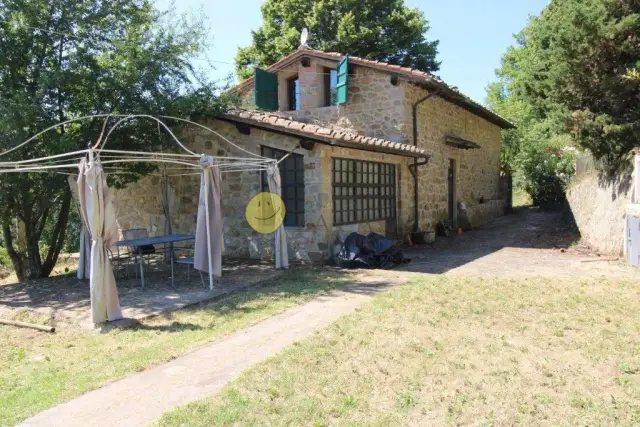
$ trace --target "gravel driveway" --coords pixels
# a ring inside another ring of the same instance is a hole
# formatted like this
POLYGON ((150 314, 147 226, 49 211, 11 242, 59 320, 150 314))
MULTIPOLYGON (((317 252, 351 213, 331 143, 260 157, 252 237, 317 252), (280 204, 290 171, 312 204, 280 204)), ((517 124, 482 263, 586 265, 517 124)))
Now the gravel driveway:
POLYGON ((490 224, 479 229, 466 232, 461 235, 448 237, 438 237, 436 243, 430 246, 409 248, 404 252, 413 260, 401 270, 423 273, 480 276, 546 276, 573 277, 624 276, 637 275, 640 279, 640 271, 626 264, 622 257, 610 256, 599 256, 578 243, 580 237, 566 226, 560 212, 545 212, 535 209, 523 209, 516 213, 499 218, 490 224))

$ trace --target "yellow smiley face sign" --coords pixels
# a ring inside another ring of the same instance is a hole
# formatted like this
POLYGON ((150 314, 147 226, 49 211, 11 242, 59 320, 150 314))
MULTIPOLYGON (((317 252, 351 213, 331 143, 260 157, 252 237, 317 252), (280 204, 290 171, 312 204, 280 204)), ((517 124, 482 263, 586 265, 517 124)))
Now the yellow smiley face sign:
POLYGON ((253 197, 246 208, 245 213, 247 221, 252 228, 256 231, 263 234, 269 234, 275 232, 283 222, 286 212, 285 204, 281 197, 274 193, 268 192, 262 192, 253 197))

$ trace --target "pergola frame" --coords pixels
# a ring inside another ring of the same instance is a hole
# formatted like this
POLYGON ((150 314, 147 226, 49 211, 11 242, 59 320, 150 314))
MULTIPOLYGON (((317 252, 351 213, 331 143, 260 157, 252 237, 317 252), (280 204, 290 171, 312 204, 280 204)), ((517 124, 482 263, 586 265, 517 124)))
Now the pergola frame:
MULTIPOLYGON (((0 173, 59 173, 67 175, 76 175, 79 167, 84 167, 88 164, 98 167, 101 174, 131 174, 123 165, 130 163, 145 163, 163 165, 168 176, 201 175, 200 193, 204 192, 206 223, 206 236, 207 258, 210 290, 214 288, 209 197, 211 169, 215 168, 220 173, 250 171, 266 171, 269 176, 277 176, 274 182, 280 183, 278 167, 278 163, 284 160, 291 152, 278 161, 251 152, 236 144, 217 132, 203 125, 186 119, 169 116, 155 116, 144 114, 98 114, 71 119, 47 128, 18 145, 0 153, 0 158, 23 147, 44 134, 66 124, 90 119, 105 118, 101 133, 94 145, 84 149, 40 158, 0 162, 0 173), (127 122, 136 119, 153 120, 169 134, 178 147, 180 152, 174 153, 115 150, 105 148, 109 138, 115 129, 127 122), (176 121, 198 127, 211 133, 240 151, 249 155, 248 157, 213 156, 195 153, 185 146, 165 123, 162 119, 176 121), (118 118, 117 122, 109 128, 105 136, 109 121, 113 118, 118 118), (110 165, 105 169, 102 165, 110 165)), ((276 256, 276 268, 288 268, 288 262, 286 254, 286 236, 282 224, 275 234, 276 247, 281 247, 284 241, 284 256, 276 256)), ((94 322, 99 323, 103 313, 96 314, 94 310, 94 297, 92 292, 92 309, 94 316, 94 322)), ((91 289, 95 275, 91 274, 91 289)), ((102 239, 92 237, 93 243, 102 239)), ((92 269, 96 261, 92 258, 92 269)), ((277 187, 276 192, 282 191, 277 187)))

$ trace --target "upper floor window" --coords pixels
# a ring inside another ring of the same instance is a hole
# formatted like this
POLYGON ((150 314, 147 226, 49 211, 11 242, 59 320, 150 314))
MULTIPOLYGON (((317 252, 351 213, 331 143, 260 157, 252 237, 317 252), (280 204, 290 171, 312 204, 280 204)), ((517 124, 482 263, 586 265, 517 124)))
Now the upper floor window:
POLYGON ((336 69, 324 68, 324 105, 328 106, 337 105, 337 86, 338 74, 336 69))
MULTIPOLYGON (((285 204, 286 210, 284 221, 284 226, 302 227, 305 223, 304 215, 305 211, 304 207, 305 197, 304 168, 303 155, 292 153, 278 165, 280 172, 282 191, 282 198, 285 204)), ((261 152, 262 156, 276 159, 280 159, 288 154, 287 152, 266 146, 261 146, 261 152)), ((269 191, 267 178, 265 171, 262 174, 262 191, 269 191)))
POLYGON ((289 106, 288 110, 291 111, 300 110, 300 86, 299 77, 295 76, 287 80, 287 93, 289 106))
POLYGON ((304 96, 302 96, 299 75, 287 78, 292 75, 288 72, 284 75, 275 72, 271 72, 256 68, 254 82, 254 103, 257 108, 269 111, 283 110, 288 111, 300 110, 303 106, 301 101, 305 98, 305 107, 316 106, 325 106, 343 104, 347 103, 349 92, 349 73, 350 67, 348 57, 344 57, 338 64, 336 69, 319 68, 317 74, 314 70, 313 76, 317 75, 318 81, 308 88, 306 86, 304 96))

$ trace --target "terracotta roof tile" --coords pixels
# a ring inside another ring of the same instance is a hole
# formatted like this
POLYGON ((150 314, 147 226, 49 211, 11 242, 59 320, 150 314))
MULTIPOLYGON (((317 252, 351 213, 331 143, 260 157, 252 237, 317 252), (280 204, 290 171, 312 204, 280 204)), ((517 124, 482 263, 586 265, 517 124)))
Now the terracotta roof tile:
POLYGON ((305 126, 305 124, 303 123, 292 121, 290 121, 288 125, 289 128, 296 130, 302 130, 305 126))
POLYGON ((242 122, 251 125, 251 122, 258 124, 267 124, 271 126, 280 128, 284 133, 288 129, 293 131, 305 133, 311 136, 316 136, 325 138, 330 137, 338 141, 360 144, 365 148, 384 148, 394 151, 398 154, 411 153, 428 156, 427 152, 414 146, 402 143, 395 143, 384 139, 368 137, 354 133, 346 132, 343 130, 330 127, 322 127, 311 124, 307 124, 294 120, 286 119, 278 115, 258 111, 251 112, 244 110, 233 110, 218 116, 221 118, 230 121, 242 122))

